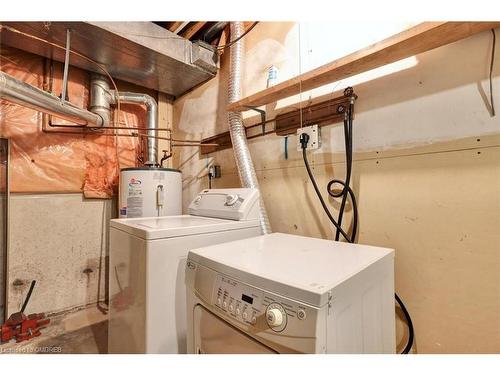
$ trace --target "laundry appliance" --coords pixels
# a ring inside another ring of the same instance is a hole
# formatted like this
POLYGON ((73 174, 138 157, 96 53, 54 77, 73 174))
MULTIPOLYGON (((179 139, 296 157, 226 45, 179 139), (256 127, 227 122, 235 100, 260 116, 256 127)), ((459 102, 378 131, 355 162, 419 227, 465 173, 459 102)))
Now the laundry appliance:
POLYGON ((110 250, 109 293, 110 299, 108 353, 186 353, 186 294, 184 280, 187 253, 189 249, 260 235, 259 214, 259 193, 257 189, 212 189, 203 191, 196 196, 188 208, 189 215, 141 218, 131 218, 110 220, 110 250))
POLYGON ((311 238, 286 234, 276 233, 190 250, 186 264, 187 312, 188 326, 187 343, 188 353, 395 353, 394 266, 394 251, 390 249, 311 238))

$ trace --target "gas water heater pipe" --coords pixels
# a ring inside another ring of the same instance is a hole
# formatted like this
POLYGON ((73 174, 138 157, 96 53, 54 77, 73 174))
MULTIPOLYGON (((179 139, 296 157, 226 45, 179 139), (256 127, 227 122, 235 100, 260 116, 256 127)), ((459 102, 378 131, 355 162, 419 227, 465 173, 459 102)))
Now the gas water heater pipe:
POLYGON ((158 114, 157 103, 155 99, 149 95, 141 93, 121 92, 117 92, 112 91, 112 95, 115 103, 118 97, 121 103, 127 103, 142 104, 146 106, 147 110, 147 121, 146 125, 147 129, 147 158, 144 164, 152 167, 157 166, 157 154, 156 131, 158 120, 158 114))
MULTIPOLYGON (((238 172, 242 186, 246 188, 256 188, 260 190, 253 163, 247 142, 246 134, 241 112, 228 112, 229 130, 238 172)), ((241 99, 241 74, 244 49, 242 36, 244 32, 243 22, 231 22, 230 27, 231 38, 236 41, 230 48, 230 67, 228 91, 229 104, 235 102, 241 99)), ((264 202, 261 193, 260 198, 260 208, 259 217, 261 229, 263 234, 267 234, 272 232, 264 202)))

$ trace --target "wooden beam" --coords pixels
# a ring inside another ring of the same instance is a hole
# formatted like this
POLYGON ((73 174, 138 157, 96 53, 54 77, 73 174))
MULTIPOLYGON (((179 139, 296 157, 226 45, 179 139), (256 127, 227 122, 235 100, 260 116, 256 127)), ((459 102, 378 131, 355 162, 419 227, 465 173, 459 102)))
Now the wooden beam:
POLYGON ((468 37, 477 33, 500 26, 500 22, 425 22, 363 49, 331 62, 327 64, 249 96, 227 106, 227 111, 244 111, 249 109, 245 106, 262 106, 315 88, 407 58, 415 55, 468 37))
MULTIPOLYGON (((217 45, 218 48, 225 45, 228 41, 228 37, 230 33, 230 28, 228 24, 223 30, 220 37, 218 42, 217 45)), ((219 49, 218 51, 221 56, 224 52, 224 49, 219 49)))
POLYGON ((187 25, 188 23, 189 22, 181 21, 173 21, 172 23, 171 21, 168 27, 168 30, 172 32, 177 33, 181 31, 183 27, 187 25))
POLYGON ((179 33, 179 35, 187 39, 189 39, 195 35, 207 22, 193 22, 189 25, 179 33))

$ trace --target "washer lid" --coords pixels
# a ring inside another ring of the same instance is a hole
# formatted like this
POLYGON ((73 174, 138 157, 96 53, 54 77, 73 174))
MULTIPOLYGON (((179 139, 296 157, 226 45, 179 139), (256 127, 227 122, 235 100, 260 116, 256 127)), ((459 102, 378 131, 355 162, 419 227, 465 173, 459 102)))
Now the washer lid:
POLYGON ((393 258, 395 252, 391 249, 319 239, 278 233, 229 242, 189 251, 188 259, 240 281, 277 294, 318 307, 322 306, 328 302, 328 292, 356 274, 383 258, 393 258))
POLYGON ((111 227, 119 229, 144 239, 158 239, 176 237, 207 233, 217 232, 259 226, 259 220, 238 221, 212 218, 200 217, 189 215, 180 215, 178 216, 152 217, 146 218, 137 218, 115 219, 110 221, 111 227))

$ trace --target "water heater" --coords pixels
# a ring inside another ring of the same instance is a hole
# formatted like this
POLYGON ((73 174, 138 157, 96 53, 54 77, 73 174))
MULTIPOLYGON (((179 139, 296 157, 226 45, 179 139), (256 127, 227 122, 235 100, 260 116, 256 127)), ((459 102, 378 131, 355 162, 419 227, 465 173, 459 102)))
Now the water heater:
POLYGON ((178 215, 182 215, 182 176, 180 171, 175 169, 165 168, 135 167, 122 169, 120 175, 119 217, 124 218, 147 217, 178 215))

